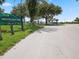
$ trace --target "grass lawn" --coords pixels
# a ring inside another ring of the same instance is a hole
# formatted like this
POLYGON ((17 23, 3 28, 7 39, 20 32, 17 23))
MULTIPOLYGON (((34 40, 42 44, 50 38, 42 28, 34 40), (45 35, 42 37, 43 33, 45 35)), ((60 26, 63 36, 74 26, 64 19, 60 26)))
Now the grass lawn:
POLYGON ((11 35, 10 30, 10 26, 9 25, 5 25, 1 26, 2 30, 4 31, 2 35, 3 36, 3 40, 1 41, 0 42, 0 55, 2 55, 11 48, 18 42, 27 36, 31 33, 34 32, 34 31, 40 29, 38 28, 42 28, 41 27, 34 25, 30 26, 29 24, 24 26, 25 30, 24 32, 22 31, 20 31, 20 26, 19 25, 15 25, 14 28, 15 34, 13 35, 11 35), (7 31, 7 32, 6 33, 6 31, 7 31))

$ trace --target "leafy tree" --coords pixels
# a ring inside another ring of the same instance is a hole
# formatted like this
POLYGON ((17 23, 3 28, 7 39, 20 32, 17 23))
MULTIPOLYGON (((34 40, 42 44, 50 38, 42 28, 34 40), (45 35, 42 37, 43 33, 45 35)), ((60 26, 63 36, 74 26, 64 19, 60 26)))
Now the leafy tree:
POLYGON ((30 20, 31 23, 33 23, 34 17, 36 14, 36 6, 37 0, 29 0, 28 5, 29 14, 31 19, 30 20))
POLYGON ((47 0, 28 0, 27 4, 28 2, 28 6, 29 14, 31 19, 30 20, 31 23, 33 23, 33 21, 36 15, 37 9, 37 3, 40 2, 45 2, 47 0))
POLYGON ((78 23, 79 23, 79 18, 77 16, 76 19, 74 21, 78 23))
POLYGON ((4 13, 4 9, 0 8, 0 13, 4 13))
POLYGON ((13 11, 12 9, 11 13, 16 15, 19 16, 25 17, 26 13, 27 15, 26 10, 26 5, 22 5, 18 4, 17 6, 13 7, 13 11))
POLYGON ((15 8, 13 8, 17 10, 17 12, 14 12, 18 15, 26 16, 25 15, 29 17, 30 17, 30 22, 33 23, 34 19, 36 16, 37 10, 38 12, 37 7, 37 3, 40 2, 44 2, 46 0, 24 0, 26 1, 22 4, 20 4, 15 8), (23 14, 24 15, 22 15, 22 14, 23 14))
POLYGON ((0 0, 0 4, 2 5, 5 1, 6 0, 0 0))
POLYGON ((26 12, 25 14, 26 8, 24 5, 19 4, 15 7, 14 7, 11 13, 13 14, 21 17, 21 30, 24 31, 23 20, 25 16, 26 12))
POLYGON ((38 9, 39 9, 38 16, 40 17, 44 17, 46 19, 46 23, 47 25, 47 21, 48 13, 47 15, 48 12, 47 11, 49 6, 48 5, 46 1, 45 3, 39 4, 38 9))
POLYGON ((39 8, 39 11, 38 16, 44 17, 46 20, 46 25, 47 23, 49 18, 51 19, 50 20, 55 16, 59 14, 61 14, 62 10, 61 7, 57 6, 56 6, 53 4, 49 4, 46 2, 42 4, 40 4, 38 8, 39 8), (51 17, 52 18, 50 18, 50 17, 51 17))

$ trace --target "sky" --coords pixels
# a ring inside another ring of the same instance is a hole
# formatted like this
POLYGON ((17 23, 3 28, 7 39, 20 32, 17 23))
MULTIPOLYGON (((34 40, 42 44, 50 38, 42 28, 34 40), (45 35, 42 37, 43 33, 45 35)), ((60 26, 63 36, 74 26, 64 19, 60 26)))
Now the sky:
POLYGON ((61 7, 63 11, 61 15, 60 13, 59 17, 58 15, 57 18, 60 19, 60 21, 72 21, 77 17, 79 17, 79 2, 77 2, 74 0, 49 0, 50 3, 53 3, 60 6, 61 7))
MULTIPOLYGON (((61 14, 55 17, 57 18, 61 21, 72 21, 77 17, 79 17, 79 2, 77 2, 74 0, 50 0, 47 2, 52 3, 61 7, 63 11, 62 14, 61 14)), ((1 6, 5 11, 5 13, 10 13, 10 11, 11 11, 13 6, 18 4, 19 2, 20 4, 20 0, 16 0, 14 4, 13 2, 15 1, 11 0, 6 0, 6 2, 1 6)))

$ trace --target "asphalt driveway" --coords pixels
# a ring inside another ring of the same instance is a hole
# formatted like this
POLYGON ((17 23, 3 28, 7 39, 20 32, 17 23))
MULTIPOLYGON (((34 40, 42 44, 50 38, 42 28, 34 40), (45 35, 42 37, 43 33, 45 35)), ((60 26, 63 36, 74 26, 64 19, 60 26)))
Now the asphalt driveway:
POLYGON ((57 26, 46 26, 46 27, 35 32, 27 37, 17 44, 3 56, 0 56, 0 59, 79 59, 79 25, 77 24, 70 25, 68 24, 69 25, 57 26))

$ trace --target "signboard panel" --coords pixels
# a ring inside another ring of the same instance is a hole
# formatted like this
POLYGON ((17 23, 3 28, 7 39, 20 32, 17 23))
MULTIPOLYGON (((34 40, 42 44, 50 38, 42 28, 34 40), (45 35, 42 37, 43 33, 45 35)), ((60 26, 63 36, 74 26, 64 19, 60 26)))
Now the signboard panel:
POLYGON ((11 14, 3 13, 5 14, 0 14, 0 25, 10 25, 8 24, 13 23, 15 25, 20 25, 21 23, 21 18, 18 16, 11 14))
POLYGON ((15 25, 20 25, 22 23, 20 21, 8 20, 0 20, 0 25, 10 25, 8 24, 13 23, 15 25))

